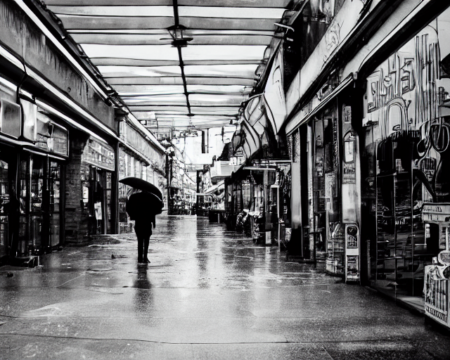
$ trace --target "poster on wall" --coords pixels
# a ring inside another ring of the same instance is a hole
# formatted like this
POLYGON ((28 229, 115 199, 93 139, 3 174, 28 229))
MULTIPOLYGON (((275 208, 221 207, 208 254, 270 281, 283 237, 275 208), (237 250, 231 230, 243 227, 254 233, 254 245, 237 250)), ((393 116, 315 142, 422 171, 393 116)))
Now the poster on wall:
POLYGON ((353 131, 349 131, 344 137, 344 150, 343 173, 342 180, 343 184, 356 184, 356 158, 355 149, 356 139, 355 135, 353 131))
POLYGON ((95 216, 96 220, 101 220, 103 219, 102 212, 102 206, 101 202, 96 202, 94 205, 95 216))
POLYGON ((325 176, 325 190, 326 206, 327 210, 331 209, 332 205, 331 206, 335 192, 336 180, 336 175, 333 171, 333 173, 326 173, 325 176))
POLYGON ((343 172, 342 183, 345 184, 356 184, 356 171, 355 164, 353 163, 344 163, 343 166, 343 172))

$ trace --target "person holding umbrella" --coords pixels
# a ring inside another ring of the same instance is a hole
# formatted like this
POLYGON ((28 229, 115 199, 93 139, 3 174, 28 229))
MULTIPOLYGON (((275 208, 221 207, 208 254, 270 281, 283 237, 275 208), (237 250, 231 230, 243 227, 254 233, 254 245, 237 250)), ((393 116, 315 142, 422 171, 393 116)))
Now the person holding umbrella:
POLYGON ((131 220, 135 220, 135 231, 138 242, 138 263, 151 263, 148 259, 148 252, 150 236, 152 235, 152 226, 154 229, 156 222, 156 215, 162 213, 163 204, 161 192, 152 184, 138 178, 126 178, 119 181, 142 191, 131 195, 126 204, 126 210, 131 220))

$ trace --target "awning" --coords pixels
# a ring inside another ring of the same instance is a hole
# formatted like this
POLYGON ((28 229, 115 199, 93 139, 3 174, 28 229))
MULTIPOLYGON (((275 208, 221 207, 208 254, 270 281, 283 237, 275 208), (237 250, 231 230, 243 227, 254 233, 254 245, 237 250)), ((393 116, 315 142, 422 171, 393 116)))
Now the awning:
POLYGON ((236 137, 240 136, 240 142, 233 141, 233 151, 235 152, 241 147, 242 147, 247 159, 254 155, 261 147, 261 140, 258 134, 255 130, 246 120, 242 120, 240 125, 240 129, 237 130, 235 134, 236 137))
POLYGON ((257 133, 261 137, 270 126, 273 131, 275 131, 276 127, 273 121, 273 117, 268 115, 270 112, 269 106, 265 100, 264 94, 260 94, 259 96, 255 97, 248 102, 245 108, 244 113, 244 117, 257 133))
POLYGON ((224 188, 224 181, 222 181, 218 183, 218 184, 211 187, 205 191, 205 195, 211 195, 215 193, 215 192, 219 190, 223 190, 224 188))

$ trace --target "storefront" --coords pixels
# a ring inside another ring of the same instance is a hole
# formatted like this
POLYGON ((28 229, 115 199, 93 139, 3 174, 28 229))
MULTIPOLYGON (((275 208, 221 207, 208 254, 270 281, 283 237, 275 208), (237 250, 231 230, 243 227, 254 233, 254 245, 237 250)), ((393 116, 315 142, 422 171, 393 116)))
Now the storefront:
POLYGON ((32 99, 25 96, 21 97, 19 105, 16 100, 17 87, 1 79, 0 84, 0 107, 2 124, 0 132, 0 196, 1 200, 0 213, 0 258, 6 256, 19 257, 46 252, 58 247, 63 243, 64 223, 63 211, 64 207, 65 168, 69 155, 69 130, 60 124, 61 120, 51 112, 36 105, 32 99))
POLYGON ((304 259, 314 261, 325 260, 327 273, 343 277, 346 282, 359 282, 361 277, 360 207, 359 190, 360 164, 358 134, 354 131, 356 121, 352 104, 354 93, 352 75, 336 86, 337 81, 330 79, 316 95, 314 99, 302 110, 294 120, 289 135, 289 145, 292 162, 292 193, 291 202, 292 212, 291 216, 292 222, 291 247, 294 253, 304 259))
POLYGON ((290 206, 289 202, 290 196, 290 164, 272 162, 262 164, 260 160, 253 160, 251 166, 243 166, 229 177, 225 179, 225 209, 228 228, 233 230, 244 231, 247 235, 252 237, 255 242, 267 245, 275 244, 280 245, 285 242, 286 227, 290 228, 290 206))
POLYGON ((337 275, 344 275, 344 257, 345 253, 344 244, 342 215, 341 211, 342 201, 340 188, 342 181, 340 175, 340 127, 338 105, 337 99, 332 99, 324 109, 318 112, 306 123, 291 134, 291 141, 293 161, 293 216, 302 226, 303 232, 294 232, 294 236, 302 237, 302 256, 306 259, 326 258, 326 272, 337 275))
POLYGON ((82 212, 86 221, 88 221, 88 236, 99 234, 114 233, 113 215, 114 207, 112 197, 112 187, 115 168, 115 156, 114 149, 106 143, 96 138, 91 137, 87 142, 82 155, 81 172, 80 174, 82 186, 82 212))
MULTIPOLYGON (((369 278, 372 286, 383 292, 399 298, 411 296, 421 297, 424 286, 424 270, 440 252, 446 249, 449 230, 448 221, 450 214, 446 214, 450 200, 450 179, 448 175, 450 159, 450 44, 446 36, 450 30, 450 9, 448 9, 380 64, 366 79, 366 94, 364 98, 364 127, 360 135, 362 152, 362 220, 365 228, 363 240, 370 242, 370 257, 369 278)), ((448 312, 448 298, 442 298, 442 304, 446 303, 448 312)), ((448 297, 448 291, 442 290, 442 297, 448 297)))

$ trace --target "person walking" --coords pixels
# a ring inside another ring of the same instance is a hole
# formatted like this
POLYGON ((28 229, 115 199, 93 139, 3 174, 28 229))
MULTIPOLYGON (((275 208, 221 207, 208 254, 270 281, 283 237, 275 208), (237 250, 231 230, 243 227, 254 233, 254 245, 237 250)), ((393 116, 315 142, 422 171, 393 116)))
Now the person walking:
POLYGON ((153 194, 143 191, 144 192, 135 193, 131 195, 126 204, 126 210, 131 220, 135 220, 135 231, 138 243, 138 263, 150 263, 148 256, 149 241, 152 234, 152 228, 155 228, 156 222, 156 214, 160 213, 155 204, 155 199, 153 194))

